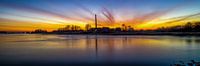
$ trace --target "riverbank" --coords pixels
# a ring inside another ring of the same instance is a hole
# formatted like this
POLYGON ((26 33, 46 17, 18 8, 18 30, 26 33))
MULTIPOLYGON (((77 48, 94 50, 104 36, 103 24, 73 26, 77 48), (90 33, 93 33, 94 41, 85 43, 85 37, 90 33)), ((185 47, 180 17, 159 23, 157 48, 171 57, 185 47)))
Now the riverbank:
POLYGON ((39 33, 33 33, 19 32, 8 32, 0 33, 1 34, 59 34, 64 35, 62 34, 69 35, 173 35, 177 36, 175 35, 180 36, 200 36, 200 32, 150 32, 146 31, 144 32, 122 32, 108 33, 94 33, 80 32, 53 32, 39 33))
POLYGON ((200 32, 118 32, 116 33, 31 33, 34 34, 62 34, 75 35, 174 35, 177 36, 175 35, 180 36, 200 36, 200 32))

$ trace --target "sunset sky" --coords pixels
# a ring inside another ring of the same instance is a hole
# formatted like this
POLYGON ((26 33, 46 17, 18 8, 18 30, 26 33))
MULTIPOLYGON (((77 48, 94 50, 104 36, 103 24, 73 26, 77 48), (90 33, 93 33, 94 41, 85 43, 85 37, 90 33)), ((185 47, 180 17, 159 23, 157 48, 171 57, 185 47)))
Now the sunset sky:
POLYGON ((88 24, 94 25, 94 14, 97 14, 98 20, 98 25, 100 26, 111 27, 120 27, 122 23, 123 24, 129 25, 135 28, 136 29, 154 29, 163 26, 168 26, 179 25, 183 24, 187 22, 195 22, 200 21, 200 0, 0 0, 0 31, 32 31, 36 29, 44 29, 50 31, 60 28, 61 28, 67 25, 80 25, 83 29, 85 25, 88 24))

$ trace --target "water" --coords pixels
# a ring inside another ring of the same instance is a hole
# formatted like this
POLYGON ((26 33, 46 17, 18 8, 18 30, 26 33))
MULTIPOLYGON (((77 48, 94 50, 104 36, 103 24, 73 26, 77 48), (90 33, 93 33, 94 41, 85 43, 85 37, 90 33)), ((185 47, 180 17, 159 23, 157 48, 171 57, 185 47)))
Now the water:
POLYGON ((93 64, 97 63, 102 64, 106 63, 121 64, 143 64, 163 66, 169 66, 170 64, 177 63, 180 61, 189 62, 189 60, 193 60, 200 61, 200 37, 190 36, 181 37, 179 36, 141 36, 119 35, 115 36, 107 35, 101 35, 97 36, 93 35, 57 35, 23 34, 1 34, 0 37, 0 63, 3 64, 22 64, 29 63, 40 64, 44 63, 49 64, 53 63, 58 64, 83 63, 93 64))

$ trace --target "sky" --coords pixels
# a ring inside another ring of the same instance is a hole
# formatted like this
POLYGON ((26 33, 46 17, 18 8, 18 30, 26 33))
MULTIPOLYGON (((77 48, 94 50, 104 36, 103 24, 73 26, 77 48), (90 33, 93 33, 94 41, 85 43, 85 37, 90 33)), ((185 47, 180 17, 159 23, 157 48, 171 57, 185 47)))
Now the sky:
POLYGON ((50 31, 55 30, 59 28, 65 27, 67 25, 77 25, 82 27, 83 29, 86 24, 90 24, 94 27, 94 16, 96 13, 98 20, 98 26, 101 27, 120 27, 122 23, 123 24, 129 25, 135 28, 136 29, 155 29, 164 26, 168 26, 179 25, 183 24, 187 22, 195 22, 200 21, 199 17, 200 11, 200 0, 0 0, 0 31, 32 31, 36 29, 44 29, 50 31))

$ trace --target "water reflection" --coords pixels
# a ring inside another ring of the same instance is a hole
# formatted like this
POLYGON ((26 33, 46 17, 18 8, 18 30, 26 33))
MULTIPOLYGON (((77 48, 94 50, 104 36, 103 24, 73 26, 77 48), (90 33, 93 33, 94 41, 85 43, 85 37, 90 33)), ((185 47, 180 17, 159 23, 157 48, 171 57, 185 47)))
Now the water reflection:
POLYGON ((31 35, 23 34, 9 34, 7 35, 3 34, 5 35, 0 35, 0 62, 16 63, 35 62, 40 62, 57 63, 55 62, 64 63, 77 63, 81 62, 86 63, 120 63, 147 64, 159 64, 168 66, 170 64, 179 60, 186 61, 193 59, 194 60, 200 60, 200 51, 199 53, 200 47, 200 37, 191 36, 191 37, 168 36, 138 36, 120 35, 116 36, 106 35, 45 35, 29 34, 31 35))
POLYGON ((97 35, 95 35, 95 49, 96 53, 95 51, 96 57, 97 59, 98 57, 98 42, 97 35))

